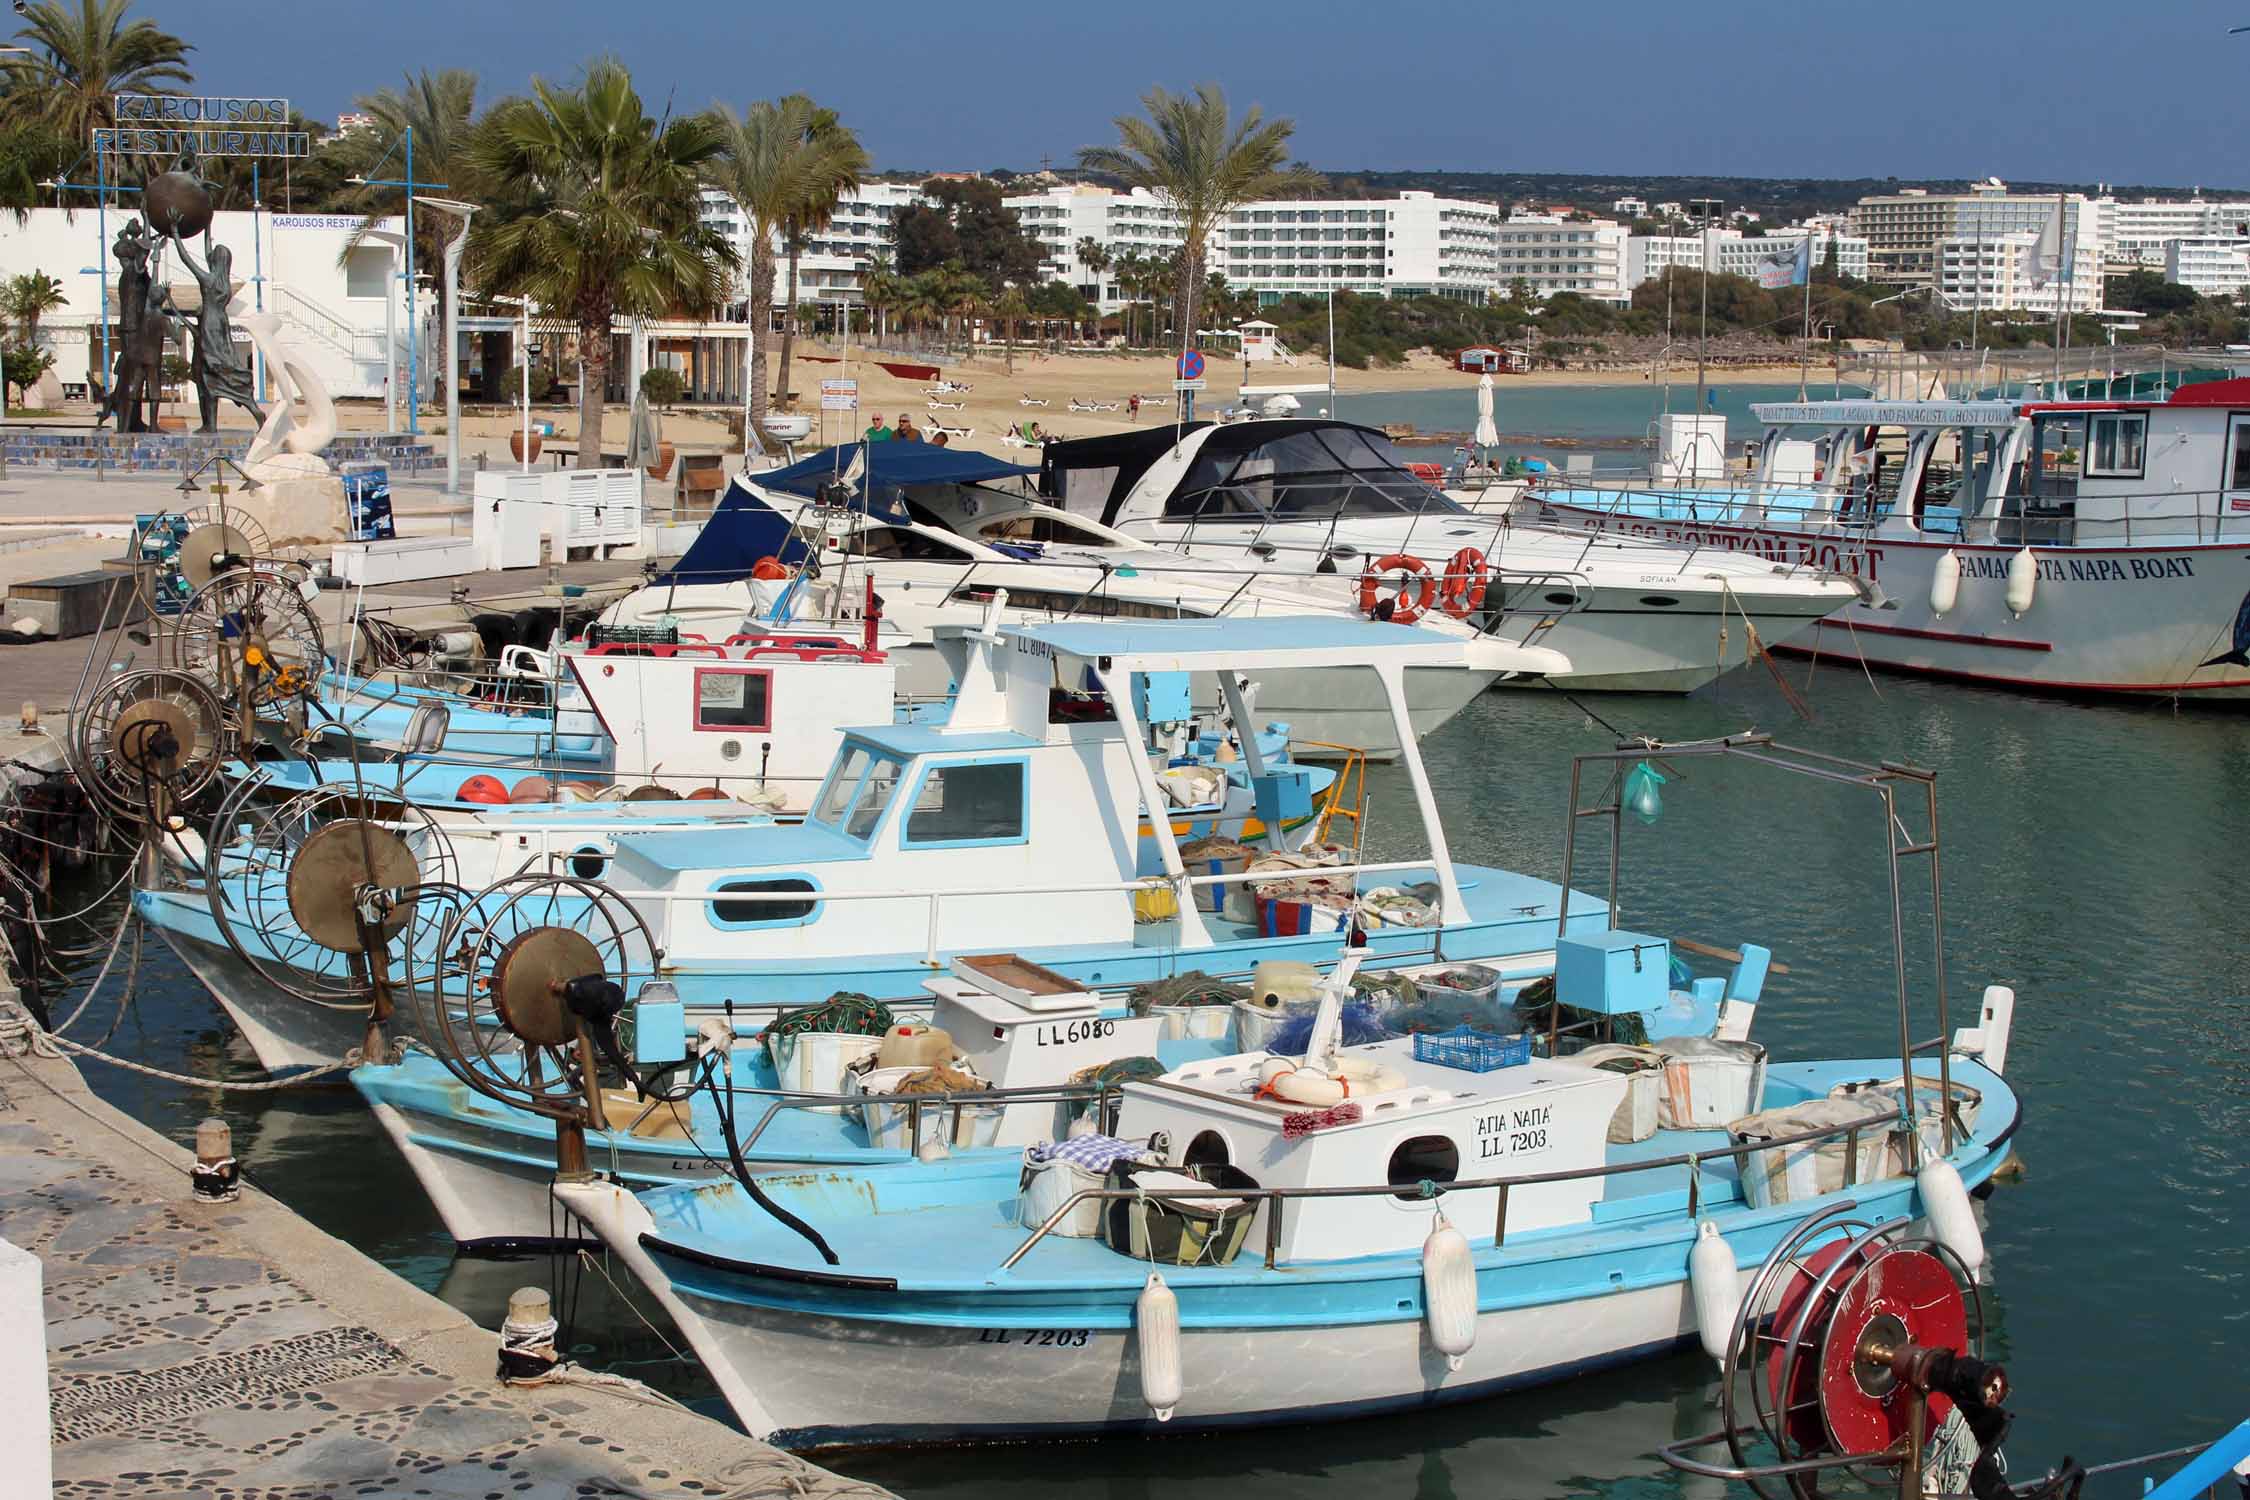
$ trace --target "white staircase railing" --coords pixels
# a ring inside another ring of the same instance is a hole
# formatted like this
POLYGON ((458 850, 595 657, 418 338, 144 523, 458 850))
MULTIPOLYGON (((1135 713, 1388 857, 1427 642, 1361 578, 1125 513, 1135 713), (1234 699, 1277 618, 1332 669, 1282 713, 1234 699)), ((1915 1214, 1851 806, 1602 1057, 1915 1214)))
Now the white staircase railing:
POLYGON ((357 359, 360 331, 340 317, 314 300, 286 285, 275 286, 277 309, 287 320, 326 342, 348 358, 357 359))

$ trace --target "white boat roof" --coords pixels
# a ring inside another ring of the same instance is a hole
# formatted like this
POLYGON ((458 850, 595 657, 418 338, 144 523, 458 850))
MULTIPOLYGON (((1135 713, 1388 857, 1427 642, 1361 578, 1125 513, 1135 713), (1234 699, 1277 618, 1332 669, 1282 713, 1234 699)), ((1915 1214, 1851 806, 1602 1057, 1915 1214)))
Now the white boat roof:
POLYGON ((1770 425, 1946 427, 2006 427, 2021 419, 2020 403, 2010 401, 1942 401, 1829 400, 1791 403, 1754 403, 1751 409, 1760 422, 1770 425))
POLYGON ((1021 644, 1032 643, 1052 654, 1088 660, 1107 657, 1113 668, 1137 672, 1206 671, 1393 665, 1402 667, 1463 666, 1466 657, 1460 640, 1407 626, 1334 616, 1267 616, 1188 620, 1063 622, 1005 628, 1001 634, 1021 644))

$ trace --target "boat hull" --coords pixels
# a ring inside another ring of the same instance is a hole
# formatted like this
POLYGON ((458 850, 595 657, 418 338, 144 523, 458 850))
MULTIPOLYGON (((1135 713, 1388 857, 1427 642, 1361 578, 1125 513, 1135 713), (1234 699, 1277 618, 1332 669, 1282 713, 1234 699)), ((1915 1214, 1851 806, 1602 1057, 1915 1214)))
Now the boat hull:
POLYGON ((2019 616, 2007 604, 2009 564, 2022 547, 1927 541, 1644 517, 1549 502, 1545 511, 1567 523, 1832 567, 1878 586, 1894 607, 1849 606, 1781 649, 1891 669, 2030 690, 2228 700, 2250 697, 2250 664, 2218 659, 2234 653, 2233 631, 2250 587, 2250 546, 2193 543, 2123 547, 2031 547, 2036 569, 2030 607, 2019 616), (1950 553, 1961 566, 1957 599, 1942 616, 1932 606, 1932 585, 1941 560, 1950 553))
POLYGON ((1810 597, 1781 604, 1687 598, 1671 610, 1617 604, 1599 590, 1584 608, 1563 613, 1527 642, 1559 651, 1571 660, 1572 671, 1552 678, 1511 680, 1503 686, 1551 687, 1565 690, 1664 693, 1689 693, 1750 660, 1748 624, 1768 646, 1804 637, 1835 605, 1835 600, 1810 597))

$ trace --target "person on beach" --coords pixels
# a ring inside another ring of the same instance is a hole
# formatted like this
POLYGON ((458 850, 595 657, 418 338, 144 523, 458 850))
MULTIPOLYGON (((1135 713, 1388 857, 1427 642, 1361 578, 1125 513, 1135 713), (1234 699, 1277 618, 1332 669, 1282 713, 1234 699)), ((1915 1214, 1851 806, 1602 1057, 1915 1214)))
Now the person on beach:
POLYGON ((923 440, 921 432, 914 426, 910 413, 902 413, 897 422, 895 430, 895 440, 909 442, 919 442, 923 440))
POLYGON ((1130 395, 1128 402, 1129 419, 1136 423, 1141 407, 1141 398, 1137 392, 1130 395))
POLYGON ((890 428, 885 423, 885 419, 877 412, 872 424, 866 429, 864 436, 866 442, 873 443, 891 441, 894 435, 890 428))

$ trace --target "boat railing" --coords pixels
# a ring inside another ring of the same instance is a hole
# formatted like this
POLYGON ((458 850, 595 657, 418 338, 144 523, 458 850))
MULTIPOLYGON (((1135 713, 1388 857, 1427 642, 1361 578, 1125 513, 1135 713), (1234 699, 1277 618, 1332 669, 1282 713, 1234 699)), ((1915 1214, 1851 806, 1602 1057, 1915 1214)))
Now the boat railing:
MULTIPOLYGON (((1844 1141, 1844 1190, 1857 1185, 1860 1141, 1871 1131, 1919 1140, 1902 1113, 1894 1118, 1872 1115, 1862 1120, 1734 1146, 1619 1163, 1530 1174, 1440 1182, 1433 1179, 1345 1186, 1163 1189, 1166 1200, 1221 1199, 1256 1202, 1266 1206, 1264 1256, 1268 1270, 1276 1266, 1284 1205, 1298 1200, 1386 1197, 1439 1200, 1448 1195, 1496 1190, 1494 1247, 1504 1246, 1511 1189, 1607 1178, 1641 1172, 1686 1168, 1688 1175, 1685 1215, 1692 1224, 1701 1213, 1701 1172, 1712 1163, 1824 1141, 1844 1141)), ((1081 1188, 1070 1196, 998 1265, 1000 1272, 1012 1269, 1083 1201, 1105 1202, 1146 1198, 1146 1193, 1134 1189, 1081 1188)), ((1948 1110, 1959 1120, 1958 1100, 1948 1099, 1948 1110)), ((1964 1128, 1959 1139, 1970 1139, 1964 1128)))
POLYGON ((1088 1082, 901 1095, 860 1092, 820 1093, 727 1085, 727 1092, 735 1097, 767 1099, 769 1103, 739 1144, 746 1155, 755 1147, 768 1127, 786 1111, 804 1109, 862 1109, 869 1106, 907 1115, 908 1141, 919 1142, 923 1120, 935 1109, 949 1114, 949 1134, 956 1133, 961 1110, 984 1105, 1058 1104, 1091 1103, 1108 1119, 1108 1104, 1122 1094, 1122 1082, 1088 1082))

